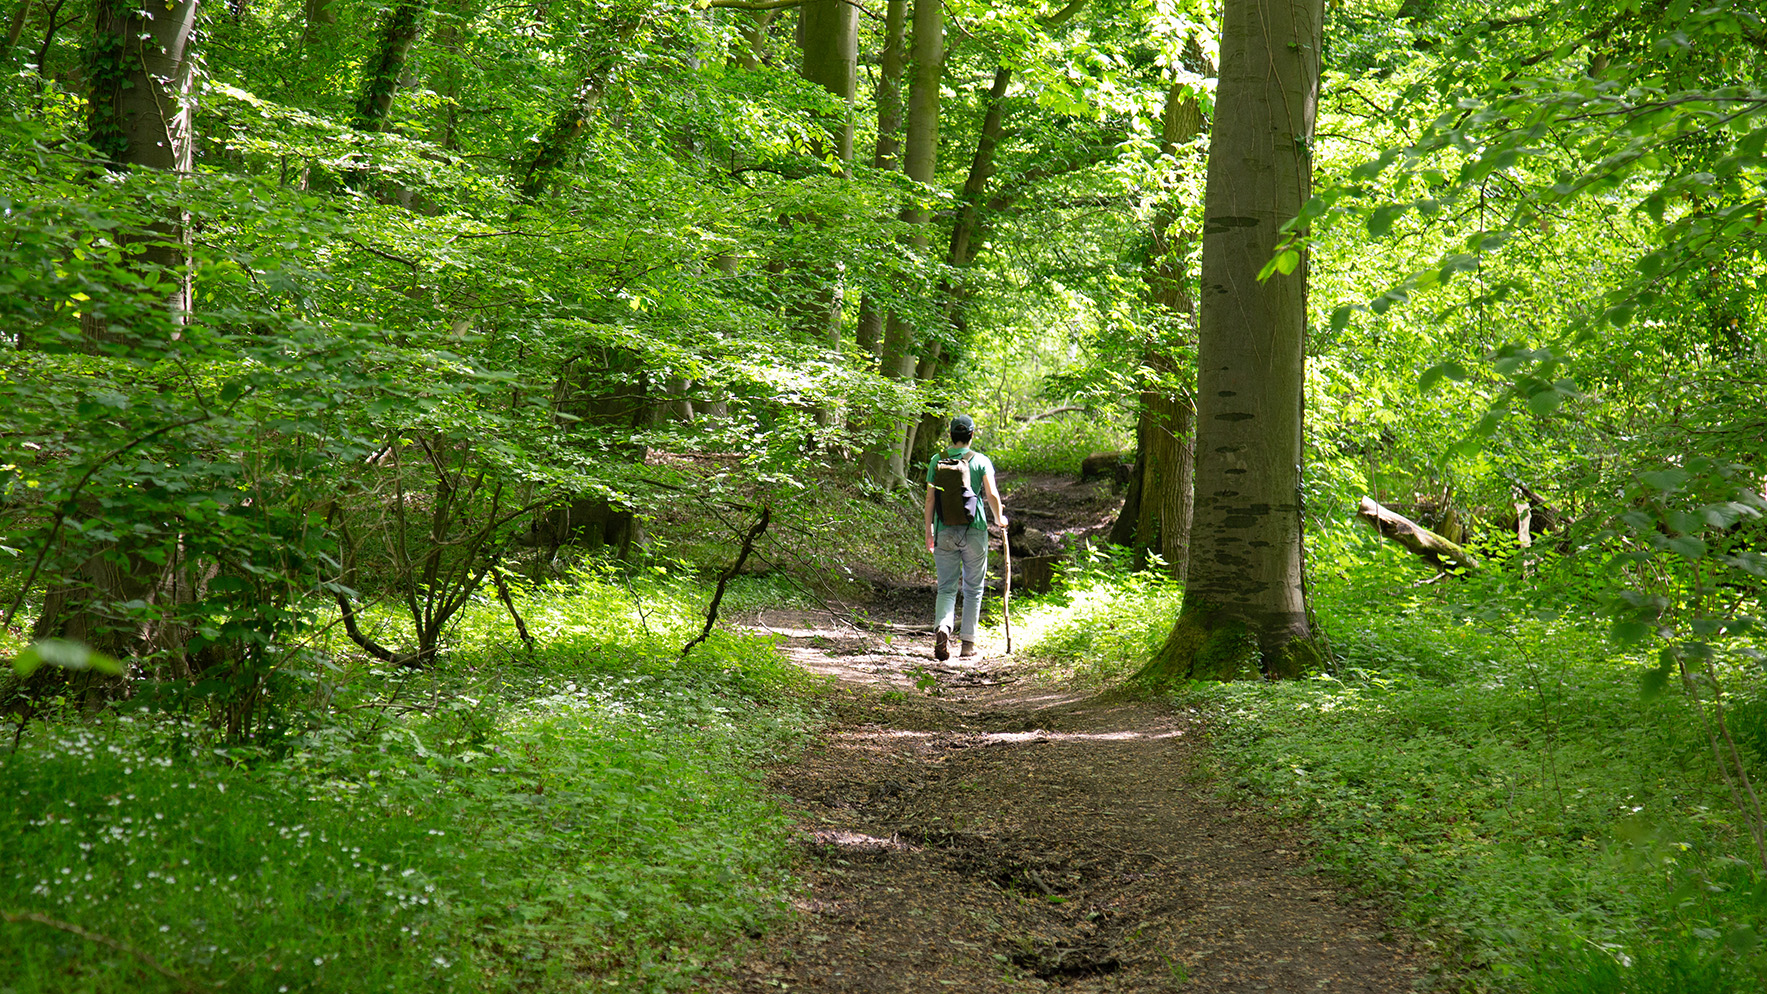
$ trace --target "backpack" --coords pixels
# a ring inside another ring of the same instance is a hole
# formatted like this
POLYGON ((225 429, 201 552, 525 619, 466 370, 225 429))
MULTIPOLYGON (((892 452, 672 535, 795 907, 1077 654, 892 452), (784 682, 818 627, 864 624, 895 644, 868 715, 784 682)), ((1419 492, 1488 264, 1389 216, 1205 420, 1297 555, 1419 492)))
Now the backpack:
POLYGON ((979 498, 972 487, 969 463, 975 452, 967 450, 961 457, 941 457, 935 465, 933 484, 938 493, 938 507, 940 520, 945 526, 959 527, 972 525, 980 511, 979 498))

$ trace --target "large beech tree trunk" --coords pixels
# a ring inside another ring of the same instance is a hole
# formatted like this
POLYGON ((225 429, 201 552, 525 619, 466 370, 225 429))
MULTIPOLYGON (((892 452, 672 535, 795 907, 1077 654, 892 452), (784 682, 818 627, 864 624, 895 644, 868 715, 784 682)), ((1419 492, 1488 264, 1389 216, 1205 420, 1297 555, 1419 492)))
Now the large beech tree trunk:
MULTIPOLYGON (((183 174, 193 168, 193 56, 191 44, 197 17, 197 0, 141 5, 123 0, 100 0, 95 10, 95 33, 88 55, 88 132, 95 150, 110 163, 183 174)), ((156 221, 139 258, 144 264, 180 274, 166 303, 179 321, 191 307, 186 219, 181 215, 156 221)), ((89 325, 87 332, 105 340, 116 337, 109 329, 89 325)))
MULTIPOLYGON (((943 9, 940 0, 915 0, 913 7, 910 84, 904 164, 908 178, 926 185, 933 181, 937 162, 939 98, 943 60, 943 9)), ((888 378, 906 381, 914 378, 917 370, 916 329, 892 311, 884 323, 880 370, 888 378)), ((872 481, 900 487, 906 480, 906 455, 918 423, 912 420, 905 429, 865 453, 865 470, 872 481)), ((915 203, 902 212, 902 220, 914 227, 910 243, 917 254, 924 254, 929 245, 927 209, 915 203)))
MULTIPOLYGON (((191 45, 197 17, 197 0, 175 0, 143 6, 121 0, 100 0, 95 9, 93 39, 87 55, 89 137, 95 150, 111 165, 187 173, 193 168, 192 84, 194 61, 191 45)), ((32 628, 32 638, 64 637, 78 640, 114 657, 131 656, 157 634, 176 637, 168 625, 157 633, 132 616, 131 602, 154 601, 175 561, 176 537, 167 537, 160 522, 128 522, 143 527, 133 530, 117 527, 120 537, 109 549, 91 554, 74 572, 46 591, 43 608, 32 628)), ((187 217, 179 213, 157 219, 145 234, 125 236, 122 241, 141 245, 134 264, 162 275, 161 284, 171 288, 164 305, 171 319, 165 327, 174 329, 187 317, 191 303, 187 217)), ((147 325, 133 319, 109 320, 99 301, 82 321, 91 342, 145 342, 147 325)), ((81 506, 78 514, 99 516, 97 506, 81 506)))
POLYGON ((1319 658, 1308 624, 1302 573, 1300 479, 1306 264, 1260 283, 1256 276, 1273 255, 1281 224, 1296 215, 1310 193, 1309 144, 1317 99, 1322 0, 1227 0, 1205 202, 1198 365, 1195 517, 1183 609, 1165 645, 1140 674, 1144 679, 1229 679, 1258 672, 1270 677, 1294 677, 1319 658))

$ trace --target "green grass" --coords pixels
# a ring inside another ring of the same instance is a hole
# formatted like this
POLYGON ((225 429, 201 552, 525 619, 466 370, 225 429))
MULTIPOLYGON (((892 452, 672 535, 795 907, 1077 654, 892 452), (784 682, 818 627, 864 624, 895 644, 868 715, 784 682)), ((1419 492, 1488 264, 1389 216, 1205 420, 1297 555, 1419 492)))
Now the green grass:
POLYGON ((683 662, 679 653, 707 591, 666 578, 634 589, 595 580, 527 598, 521 607, 544 650, 530 660, 489 604, 469 615, 454 651, 436 672, 409 675, 358 668, 327 670, 305 690, 331 715, 253 750, 223 749, 208 726, 148 712, 31 724, 14 753, 0 755, 1 907, 15 919, 0 925, 0 992, 164 991, 215 984, 237 991, 665 990, 687 985, 717 948, 776 912, 789 886, 785 823, 759 787, 757 768, 792 754, 818 719, 807 701, 808 680, 778 659, 768 641, 719 633, 683 662), (103 937, 93 942, 56 922, 103 937))
MULTIPOLYGON (((1336 673, 1288 683, 1195 684, 1175 689, 1175 698, 1208 718, 1213 778, 1234 802, 1301 824, 1316 840, 1320 862, 1348 885, 1390 904, 1399 919, 1437 947, 1462 985, 1473 989, 1650 994, 1767 990, 1767 883, 1712 759, 1700 715, 1684 696, 1641 694, 1642 662, 1609 642, 1592 613, 1503 600, 1503 589, 1460 584, 1410 588, 1404 560, 1375 559, 1320 586, 1315 597, 1338 657, 1336 673)), ((1179 600, 1175 587, 1100 569, 1080 572, 1065 592, 1026 605, 1027 651, 1067 675, 1098 685, 1127 677, 1162 643, 1179 600)), ((1759 671, 1732 671, 1732 731, 1754 754, 1757 783, 1766 782, 1767 706, 1759 671)))
POLYGON ((1128 572, 1126 556, 1102 551, 1088 551, 1078 563, 1067 564, 1052 593, 1015 600, 1015 634, 1024 649, 1021 656, 1037 665, 1040 678, 1099 688, 1122 681, 1139 668, 1162 642, 1173 625, 1180 599, 1180 587, 1159 571, 1128 572))
POLYGON ((1453 963, 1473 971, 1473 986, 1544 991, 1734 991, 1762 989, 1767 980, 1757 932, 1767 920, 1767 890, 1712 760, 1699 716, 1679 694, 1648 698, 1639 692, 1639 663, 1618 654, 1587 621, 1507 618, 1499 625, 1475 624, 1442 607, 1415 602, 1399 612, 1341 612, 1326 619, 1341 657, 1339 675, 1279 685, 1195 685, 1183 694, 1210 712, 1213 750, 1223 781, 1277 815, 1303 820, 1315 831, 1324 864, 1368 891, 1393 897, 1405 922, 1436 938, 1453 963))

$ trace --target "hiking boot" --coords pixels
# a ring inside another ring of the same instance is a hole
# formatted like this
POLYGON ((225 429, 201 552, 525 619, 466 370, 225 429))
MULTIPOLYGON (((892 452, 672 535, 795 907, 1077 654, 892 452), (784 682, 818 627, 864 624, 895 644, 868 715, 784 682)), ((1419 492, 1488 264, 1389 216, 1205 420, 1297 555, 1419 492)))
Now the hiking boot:
POLYGON ((949 659, 949 632, 942 628, 935 633, 934 656, 936 660, 943 661, 949 659))
POLYGON ((960 657, 972 657, 979 654, 974 642, 968 641, 964 641, 961 645, 960 657))

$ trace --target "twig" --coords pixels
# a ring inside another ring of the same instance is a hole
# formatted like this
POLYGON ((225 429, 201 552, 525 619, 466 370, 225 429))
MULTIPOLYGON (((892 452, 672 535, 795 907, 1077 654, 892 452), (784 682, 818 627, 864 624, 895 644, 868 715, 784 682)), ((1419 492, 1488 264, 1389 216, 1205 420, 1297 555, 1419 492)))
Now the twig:
POLYGON ((197 984, 180 974, 166 967, 151 955, 126 943, 86 929, 78 925, 57 919, 35 912, 15 912, 0 910, 0 920, 10 923, 33 922, 50 928, 68 933, 134 958, 153 971, 177 984, 186 991, 200 990, 197 984))
POLYGON ((755 542, 767 528, 771 514, 771 506, 763 506, 759 519, 746 535, 741 550, 734 564, 720 576, 713 598, 709 606, 705 625, 701 633, 683 647, 681 655, 685 658, 693 647, 708 638, 716 622, 719 606, 729 580, 739 573, 752 551, 755 542))
POLYGON ((515 605, 509 589, 504 579, 500 568, 494 565, 490 568, 490 574, 500 599, 508 611, 516 627, 518 635, 525 644, 531 656, 535 651, 535 643, 515 605))

